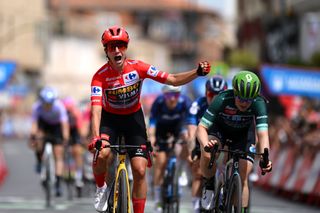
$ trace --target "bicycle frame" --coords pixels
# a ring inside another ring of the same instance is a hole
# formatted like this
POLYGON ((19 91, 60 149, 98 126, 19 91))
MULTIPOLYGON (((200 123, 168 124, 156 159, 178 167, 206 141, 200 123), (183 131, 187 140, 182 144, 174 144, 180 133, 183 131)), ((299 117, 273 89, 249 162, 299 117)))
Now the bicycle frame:
MULTIPOLYGON (((223 206, 215 206, 219 208, 218 213, 221 209, 223 211, 227 208, 227 212, 231 212, 230 206, 232 201, 232 197, 230 197, 229 191, 233 186, 233 184, 240 188, 240 194, 238 194, 238 206, 241 205, 242 197, 242 189, 241 180, 239 172, 239 158, 245 158, 247 154, 251 153, 255 155, 259 155, 263 156, 264 162, 268 162, 268 153, 269 153, 267 148, 264 149, 264 153, 249 152, 245 152, 237 150, 232 150, 218 149, 218 144, 211 148, 205 146, 205 151, 211 153, 211 156, 208 168, 211 169, 215 160, 215 153, 220 152, 224 152, 228 153, 232 155, 230 160, 230 156, 228 156, 229 159, 226 164, 225 169, 223 172, 223 182, 220 186, 218 183, 216 190, 216 195, 218 195, 216 198, 215 203, 223 206), (216 200, 221 199, 220 196, 221 191, 220 190, 222 187, 224 194, 223 192, 222 200, 216 200)), ((241 206, 240 209, 237 209, 237 213, 241 211, 241 206)), ((264 173, 261 174, 264 175, 264 173)))
POLYGON ((46 196, 46 206, 49 207, 52 205, 52 193, 53 185, 55 182, 55 165, 53 153, 53 148, 52 144, 48 141, 44 141, 44 147, 42 157, 42 166, 41 171, 40 178, 45 188, 46 196))
POLYGON ((180 144, 185 144, 185 142, 181 140, 174 141, 173 138, 170 140, 166 142, 169 143, 169 148, 168 159, 166 163, 166 166, 164 176, 164 181, 161 187, 162 195, 162 204, 163 212, 179 212, 180 199, 178 178, 177 171, 177 158, 174 152, 175 145, 180 144))
MULTIPOLYGON (((128 173, 125 162, 126 162, 126 154, 125 152, 121 152, 117 154, 118 159, 118 163, 117 167, 115 180, 114 184, 115 190, 114 188, 113 201, 113 213, 115 213, 117 208, 118 200, 119 196, 118 195, 118 191, 119 175, 121 171, 121 170, 125 171, 126 176, 126 182, 127 192, 130 192, 130 186, 129 182, 128 173)), ((128 207, 127 212, 130 213, 131 213, 131 193, 128 193, 127 196, 128 207)))
POLYGON ((119 200, 123 195, 120 194, 124 192, 123 185, 119 185, 123 183, 121 178, 121 174, 124 170, 125 180, 124 185, 126 191, 125 195, 126 197, 125 201, 121 200, 126 203, 127 208, 125 212, 127 213, 131 213, 131 193, 130 184, 128 176, 128 171, 126 165, 126 149, 135 148, 140 148, 145 149, 148 151, 148 155, 150 155, 152 151, 152 147, 149 141, 146 145, 128 145, 122 144, 120 143, 121 139, 119 137, 119 144, 117 145, 106 145, 102 147, 102 142, 101 140, 97 141, 96 146, 95 144, 96 151, 94 155, 93 162, 95 164, 101 148, 109 148, 115 150, 117 153, 117 157, 118 161, 115 176, 115 178, 111 188, 110 193, 106 202, 107 202, 111 203, 108 201, 112 198, 109 196, 113 196, 111 205, 107 207, 107 212, 111 212, 116 213, 118 208, 120 208, 123 206, 118 206, 119 200))

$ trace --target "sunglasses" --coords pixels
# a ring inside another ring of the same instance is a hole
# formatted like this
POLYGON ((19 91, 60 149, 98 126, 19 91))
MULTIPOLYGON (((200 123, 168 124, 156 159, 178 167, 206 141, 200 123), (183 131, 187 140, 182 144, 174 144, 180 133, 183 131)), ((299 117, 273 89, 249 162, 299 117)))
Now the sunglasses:
POLYGON ((235 97, 242 103, 248 103, 248 104, 253 102, 253 99, 248 99, 242 98, 238 96, 235 97))
POLYGON ((164 96, 166 99, 170 99, 173 98, 178 99, 180 97, 180 93, 174 92, 167 92, 169 93, 165 93, 164 96))
POLYGON ((123 42, 110 42, 112 43, 107 43, 109 44, 105 45, 105 49, 106 47, 107 51, 114 52, 116 49, 117 48, 121 51, 125 51, 123 50, 127 49, 127 43, 123 42))

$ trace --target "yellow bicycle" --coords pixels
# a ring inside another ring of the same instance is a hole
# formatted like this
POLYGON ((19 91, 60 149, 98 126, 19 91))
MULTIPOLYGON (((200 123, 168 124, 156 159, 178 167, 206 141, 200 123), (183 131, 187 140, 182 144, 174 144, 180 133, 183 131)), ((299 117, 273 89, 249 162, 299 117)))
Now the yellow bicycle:
POLYGON ((132 148, 144 150, 147 150, 148 156, 148 165, 151 166, 151 160, 150 160, 152 149, 151 143, 149 142, 145 145, 127 145, 123 143, 122 137, 119 137, 119 141, 117 145, 105 145, 102 147, 102 140, 98 141, 95 146, 96 150, 95 155, 94 153, 93 163, 96 163, 98 155, 99 155, 99 151, 103 148, 109 148, 117 152, 117 165, 115 173, 115 177, 110 190, 106 190, 107 196, 108 207, 106 213, 132 213, 131 206, 131 193, 128 175, 128 171, 126 165, 126 158, 127 150, 132 148))

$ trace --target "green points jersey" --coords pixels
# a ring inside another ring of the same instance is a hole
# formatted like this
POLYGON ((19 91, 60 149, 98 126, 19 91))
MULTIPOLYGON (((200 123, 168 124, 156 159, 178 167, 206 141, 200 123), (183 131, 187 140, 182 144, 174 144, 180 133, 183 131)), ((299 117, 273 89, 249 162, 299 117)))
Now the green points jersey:
POLYGON ((218 126, 223 130, 231 133, 238 132, 246 131, 253 124, 255 124, 258 131, 261 130, 268 130, 268 118, 266 104, 265 100, 259 96, 255 98, 250 107, 244 113, 238 110, 235 104, 235 97, 232 89, 220 93, 214 100, 206 111, 204 115, 201 119, 200 124, 208 129, 214 124, 218 126))

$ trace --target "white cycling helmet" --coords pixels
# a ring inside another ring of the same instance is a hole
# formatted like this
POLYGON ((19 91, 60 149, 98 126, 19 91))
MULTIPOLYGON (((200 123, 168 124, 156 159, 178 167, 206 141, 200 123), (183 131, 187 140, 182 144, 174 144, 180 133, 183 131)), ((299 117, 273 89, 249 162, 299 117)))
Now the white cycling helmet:
POLYGON ((39 97, 42 103, 48 104, 52 104, 57 98, 57 92, 54 88, 50 87, 45 87, 42 89, 41 90, 39 94, 39 97))
POLYGON ((165 93, 173 92, 176 93, 180 93, 181 91, 181 87, 179 86, 168 85, 164 85, 162 88, 162 92, 165 93))

